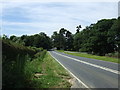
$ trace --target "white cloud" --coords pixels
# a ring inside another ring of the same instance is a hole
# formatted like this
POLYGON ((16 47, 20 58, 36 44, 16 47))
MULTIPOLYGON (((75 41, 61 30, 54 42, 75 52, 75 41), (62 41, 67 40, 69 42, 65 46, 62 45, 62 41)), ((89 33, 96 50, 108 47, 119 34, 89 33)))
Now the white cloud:
MULTIPOLYGON (((3 22, 3 27, 7 27, 5 32, 10 28, 10 29, 13 28, 12 31, 14 31, 17 29, 24 31, 25 29, 25 33, 31 34, 36 32, 37 33, 43 31, 50 35, 54 32, 52 31, 58 30, 63 27, 69 30, 74 33, 75 33, 75 27, 80 24, 84 27, 96 22, 101 19, 106 18, 113 18, 117 17, 117 12, 118 4, 116 3, 112 3, 94 2, 90 2, 84 3, 86 2, 68 3, 56 3, 50 2, 52 3, 47 2, 45 3, 37 2, 39 3, 33 2, 5 2, 4 4, 3 11, 5 12, 2 14, 6 16, 3 22), (27 22, 27 20, 23 22, 18 20, 21 18, 19 17, 24 17, 24 18, 29 20, 27 22), (10 19, 10 17, 14 19, 16 19, 16 21, 12 21, 12 19, 10 19), (9 15, 7 16, 5 15, 9 15), (9 20, 8 19, 9 16, 9 20), (19 12, 21 13, 18 13, 19 12)), ((8 33, 6 33, 6 34, 10 34, 8 33)), ((18 36, 18 33, 17 34, 18 36)))

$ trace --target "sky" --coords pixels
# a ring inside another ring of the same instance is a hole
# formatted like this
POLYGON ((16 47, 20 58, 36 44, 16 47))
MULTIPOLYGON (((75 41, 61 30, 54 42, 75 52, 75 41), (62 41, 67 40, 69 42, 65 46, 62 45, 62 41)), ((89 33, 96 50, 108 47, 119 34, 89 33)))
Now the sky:
POLYGON ((2 28, 1 33, 9 36, 14 35, 18 36, 25 35, 30 35, 37 34, 41 32, 45 32, 48 36, 51 36, 52 35, 54 31, 58 31, 62 28, 64 28, 68 30, 74 34, 76 31, 76 26, 81 24, 82 28, 83 29, 91 24, 95 23, 99 20, 104 19, 108 19, 117 18, 118 16, 118 2, 87 2, 89 1, 83 2, 73 1, 71 2, 57 2, 53 1, 49 2, 49 1, 44 2, 36 0, 32 1, 22 0, 18 2, 18 1, 16 2, 15 0, 11 1, 7 0, 4 0, 4 2, 1 2, 0 5, 0 16, 1 14, 0 23, 2 24, 2 28))

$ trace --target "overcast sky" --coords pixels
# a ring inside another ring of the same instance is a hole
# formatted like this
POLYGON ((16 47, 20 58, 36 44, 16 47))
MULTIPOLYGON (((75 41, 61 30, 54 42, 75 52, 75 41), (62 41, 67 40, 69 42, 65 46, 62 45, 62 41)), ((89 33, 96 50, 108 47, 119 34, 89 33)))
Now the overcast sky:
POLYGON ((117 18, 118 16, 118 3, 116 2, 38 2, 40 1, 34 2, 24 2, 24 0, 20 2, 8 2, 8 0, 5 2, 0 3, 1 5, 2 3, 2 11, 0 14, 2 14, 2 18, 0 18, 0 22, 2 23, 2 34, 5 34, 9 36, 11 35, 15 35, 19 36, 27 34, 28 35, 44 32, 48 35, 52 35, 54 31, 57 31, 61 29, 59 28, 64 28, 70 31, 74 34, 76 31, 76 27, 77 25, 81 25, 83 29, 84 27, 91 25, 89 24, 95 23, 99 20, 102 19, 106 19, 117 18))

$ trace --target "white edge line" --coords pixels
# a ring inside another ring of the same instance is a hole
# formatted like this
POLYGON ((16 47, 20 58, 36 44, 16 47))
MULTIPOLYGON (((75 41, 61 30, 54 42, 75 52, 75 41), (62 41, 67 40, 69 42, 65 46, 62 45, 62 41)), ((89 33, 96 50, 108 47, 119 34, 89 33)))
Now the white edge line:
POLYGON ((72 60, 80 62, 91 66, 105 70, 116 74, 120 74, 120 72, 116 70, 111 69, 97 65, 90 63, 77 59, 67 56, 54 52, 52 53, 55 53, 61 56, 72 59, 72 60))
POLYGON ((63 67, 74 77, 83 85, 85 86, 83 87, 90 88, 88 86, 79 79, 71 72, 61 63, 54 57, 53 57, 51 53, 49 51, 49 53, 59 64, 63 67))
MULTIPOLYGON (((113 64, 117 64, 118 66, 118 63, 111 62, 107 61, 104 61, 99 59, 99 61, 105 62, 113 64)), ((67 52, 69 51, 64 51, 69 53, 71 51, 67 52)), ((80 52, 76 52, 74 53, 78 53, 80 52)), ((65 52, 64 54, 66 54, 65 52)), ((90 59, 92 59, 91 57, 90 59)), ((96 60, 95 58, 94 60, 96 60)), ((69 54, 68 53, 68 55, 69 55, 69 54)), ((85 56, 85 58, 86 58, 86 57, 85 56)))

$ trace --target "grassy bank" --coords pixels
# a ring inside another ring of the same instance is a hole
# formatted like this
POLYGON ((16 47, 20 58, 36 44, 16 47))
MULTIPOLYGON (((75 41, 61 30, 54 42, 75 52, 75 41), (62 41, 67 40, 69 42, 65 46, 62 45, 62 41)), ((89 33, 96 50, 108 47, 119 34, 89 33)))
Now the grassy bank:
POLYGON ((25 68, 30 72, 32 73, 31 80, 31 82, 29 82, 29 85, 32 85, 32 87, 43 88, 68 88, 72 85, 69 82, 69 81, 71 78, 66 70, 57 63, 49 54, 48 52, 45 56, 45 58, 41 61, 40 62, 39 58, 31 62, 29 62, 27 66, 29 67, 25 68))
POLYGON ((33 61, 38 58, 39 58, 40 61, 42 61, 46 53, 46 51, 45 50, 41 51, 38 51, 40 50, 36 48, 37 50, 26 47, 25 46, 17 45, 14 43, 7 41, 7 42, 5 41, 1 41, 3 42, 2 51, 3 49, 2 58, 2 86, 3 90, 5 88, 27 88, 31 87, 29 83, 31 81, 31 77, 33 73, 31 73, 31 70, 35 67, 37 67, 33 65, 33 68, 32 67, 30 71, 29 69, 26 68, 31 66, 28 65, 30 65, 29 63, 33 61))
POLYGON ((116 63, 120 63, 120 62, 118 62, 119 59, 105 56, 98 56, 90 54, 84 53, 75 52, 77 53, 72 52, 74 53, 66 52, 63 50, 57 50, 57 51, 65 53, 71 55, 82 57, 90 58, 100 60, 112 62, 116 63))
POLYGON ((33 89, 42 88, 58 88, 56 87, 63 88, 69 87, 72 85, 67 81, 71 79, 71 78, 67 72, 49 55, 46 50, 40 49, 41 48, 29 47, 22 46, 20 45, 12 42, 6 41, 2 41, 3 45, 2 50, 3 50, 2 57, 2 88, 35 88, 33 89))

